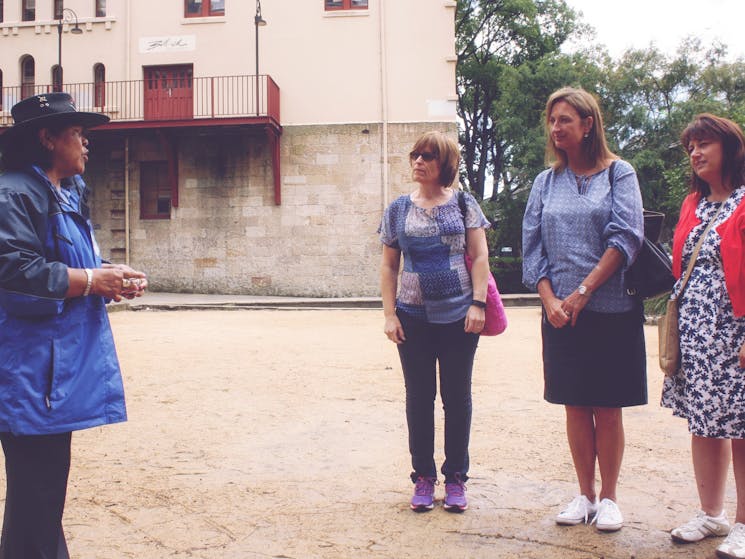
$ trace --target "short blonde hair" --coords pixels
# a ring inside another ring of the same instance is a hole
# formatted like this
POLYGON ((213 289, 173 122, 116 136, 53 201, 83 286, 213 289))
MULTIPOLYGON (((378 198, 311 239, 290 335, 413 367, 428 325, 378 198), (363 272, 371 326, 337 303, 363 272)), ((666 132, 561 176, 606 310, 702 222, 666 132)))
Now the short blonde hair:
POLYGON ((430 151, 436 156, 438 161, 440 170, 439 179, 439 185, 446 187, 451 186, 458 175, 460 158, 460 151, 458 145, 449 137, 438 131, 431 131, 425 133, 419 137, 412 148, 412 152, 430 151))
POLYGON ((583 143, 583 149, 591 161, 595 163, 616 157, 608 147, 604 131, 602 116, 599 105, 595 97, 585 90, 580 88, 564 87, 552 93, 547 102, 545 112, 545 120, 547 140, 546 147, 546 163, 557 169, 561 169, 567 166, 567 157, 565 152, 555 146, 550 133, 550 115, 555 104, 562 100, 574 108, 582 119, 592 116, 592 125, 583 143))

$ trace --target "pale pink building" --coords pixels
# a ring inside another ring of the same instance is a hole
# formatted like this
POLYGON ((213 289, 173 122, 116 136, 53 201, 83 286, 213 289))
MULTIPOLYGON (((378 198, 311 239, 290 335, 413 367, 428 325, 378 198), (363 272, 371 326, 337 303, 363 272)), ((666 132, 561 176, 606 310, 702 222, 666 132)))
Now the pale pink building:
POLYGON ((456 135, 454 0, 187 0, 0 0, 0 129, 11 124, 10 107, 25 95, 63 88, 74 96, 80 109, 108 113, 111 124, 91 133, 92 158, 85 178, 93 189, 94 220, 104 256, 148 271, 155 290, 167 291, 324 296, 377 295, 380 245, 375 232, 383 209, 393 197, 410 188, 407 154, 414 139, 423 131, 437 129, 456 135))

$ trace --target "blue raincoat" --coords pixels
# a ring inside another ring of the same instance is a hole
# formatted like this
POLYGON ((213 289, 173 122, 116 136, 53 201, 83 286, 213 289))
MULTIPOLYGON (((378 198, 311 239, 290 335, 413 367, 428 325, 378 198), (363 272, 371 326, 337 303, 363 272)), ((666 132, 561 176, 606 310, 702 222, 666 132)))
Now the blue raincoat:
POLYGON ((68 268, 97 268, 101 266, 101 258, 94 238, 86 199, 88 190, 79 175, 63 182, 62 192, 58 193, 41 169, 34 167, 24 170, 0 175, 0 431, 23 435, 62 433, 126 420, 123 385, 104 298, 96 295, 65 299, 69 287, 68 268))

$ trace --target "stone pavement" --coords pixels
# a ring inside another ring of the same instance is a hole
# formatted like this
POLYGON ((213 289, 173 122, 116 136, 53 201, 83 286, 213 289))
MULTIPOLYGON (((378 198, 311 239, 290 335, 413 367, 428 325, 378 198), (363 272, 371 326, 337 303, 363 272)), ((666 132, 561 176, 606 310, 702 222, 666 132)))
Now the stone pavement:
MULTIPOLYGON (((207 309, 224 310, 249 308, 264 309, 286 308, 288 309, 297 308, 382 308, 380 297, 315 298, 309 297, 266 296, 182 293, 149 292, 143 296, 131 301, 124 301, 110 305, 110 310, 142 310, 147 309, 170 310, 207 309)), ((539 300, 537 294, 505 294, 501 296, 506 307, 539 306, 539 300)))
MULTIPOLYGON (((626 520, 622 531, 602 534, 593 526, 561 527, 553 517, 576 493, 576 479, 566 442, 564 408, 544 402, 540 336, 540 307, 508 307, 509 328, 503 335, 479 340, 473 379, 474 419, 470 438, 469 511, 459 516, 442 510, 442 485, 437 489, 437 508, 424 516, 409 511, 410 486, 404 388, 397 351, 382 333, 383 318, 380 309, 263 309, 195 310, 195 305, 249 303, 253 298, 151 294, 137 302, 142 312, 116 312, 110 317, 125 380, 129 420, 123 424, 76 432, 65 520, 72 557, 91 559, 442 559, 712 559, 720 538, 687 547, 671 541, 669 530, 689 519, 698 506, 686 424, 658 404, 663 378, 656 364, 657 331, 646 326, 649 405, 624 409, 626 443, 618 499, 626 520), (156 311, 155 304, 175 305, 189 301, 192 310, 156 311)), ((442 408, 436 406, 436 462, 442 460, 442 408)), ((727 511, 732 515, 736 497, 730 472, 726 494, 727 511)))

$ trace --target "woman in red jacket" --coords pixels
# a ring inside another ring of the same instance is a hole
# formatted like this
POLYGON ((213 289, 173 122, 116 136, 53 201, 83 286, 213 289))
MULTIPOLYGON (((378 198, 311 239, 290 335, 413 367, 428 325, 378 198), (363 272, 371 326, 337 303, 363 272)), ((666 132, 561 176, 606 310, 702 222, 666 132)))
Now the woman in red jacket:
MULTIPOLYGON (((701 508, 694 518, 671 532, 673 540, 683 543, 695 542, 711 536, 728 536, 717 549, 717 556, 727 558, 745 558, 745 263, 743 242, 745 238, 745 135, 735 122, 708 114, 700 114, 682 133, 681 142, 688 152, 692 169, 691 192, 683 202, 673 241, 673 266, 676 277, 687 267, 695 246, 709 225, 686 288, 679 298, 679 321, 681 353, 681 367, 675 375, 664 381, 661 405, 671 408, 675 415, 686 418, 692 438, 692 455, 701 508), (724 508, 725 486, 730 460, 733 464, 737 489, 737 507, 734 526, 730 526, 724 508)), ((673 294, 678 296, 680 280, 674 285, 673 294)))

